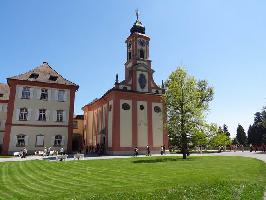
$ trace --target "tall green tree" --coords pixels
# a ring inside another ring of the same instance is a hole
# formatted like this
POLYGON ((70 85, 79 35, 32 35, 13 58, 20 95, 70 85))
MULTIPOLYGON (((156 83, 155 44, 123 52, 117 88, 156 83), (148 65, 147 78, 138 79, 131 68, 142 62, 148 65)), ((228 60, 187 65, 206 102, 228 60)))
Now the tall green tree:
POLYGON ((223 126, 223 132, 229 137, 230 137, 230 133, 228 129, 228 127, 225 123, 223 126))
POLYGON ((247 143, 247 137, 243 127, 239 124, 238 125, 237 130, 236 139, 238 142, 240 144, 245 146, 247 143))
POLYGON ((203 131, 199 131, 201 130, 197 131, 192 135, 192 142, 194 146, 196 146, 200 147, 200 151, 202 154, 202 147, 206 146, 208 143, 208 139, 206 133, 203 131))
POLYGON ((265 107, 264 110, 261 112, 256 112, 254 115, 254 121, 253 125, 250 126, 248 132, 248 143, 251 144, 256 145, 263 144, 264 142, 263 137, 265 133, 266 135, 266 116, 265 107))
POLYGON ((205 112, 209 108, 209 103, 213 98, 214 91, 212 87, 209 87, 206 80, 197 80, 192 76, 191 76, 182 68, 178 68, 173 72, 171 73, 169 77, 166 81, 166 86, 167 88, 163 98, 165 105, 165 113, 167 113, 167 125, 171 132, 170 138, 171 138, 175 141, 180 141, 181 149, 183 156, 185 160, 188 152, 188 144, 191 136, 203 126, 204 126, 205 112))
POLYGON ((209 144, 214 148, 221 146, 224 146, 226 149, 226 146, 231 144, 232 141, 230 139, 228 135, 226 135, 221 127, 216 124, 211 124, 209 127, 209 133, 210 131, 209 138, 209 144))

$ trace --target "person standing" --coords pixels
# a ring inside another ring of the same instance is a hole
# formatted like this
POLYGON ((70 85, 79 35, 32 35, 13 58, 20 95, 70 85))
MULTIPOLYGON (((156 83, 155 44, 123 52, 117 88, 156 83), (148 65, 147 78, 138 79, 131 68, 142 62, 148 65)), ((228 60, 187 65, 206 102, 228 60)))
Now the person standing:
POLYGON ((166 148, 164 144, 163 147, 163 154, 166 155, 166 148))

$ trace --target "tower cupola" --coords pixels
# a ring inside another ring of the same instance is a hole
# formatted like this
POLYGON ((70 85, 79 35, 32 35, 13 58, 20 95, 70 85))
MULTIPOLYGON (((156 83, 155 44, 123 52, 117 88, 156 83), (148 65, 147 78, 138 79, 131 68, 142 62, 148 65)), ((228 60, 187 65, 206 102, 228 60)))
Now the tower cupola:
POLYGON ((139 12, 140 11, 136 10, 136 16, 137 18, 133 26, 130 30, 131 34, 136 33, 146 34, 145 33, 145 27, 144 27, 139 19, 139 12))

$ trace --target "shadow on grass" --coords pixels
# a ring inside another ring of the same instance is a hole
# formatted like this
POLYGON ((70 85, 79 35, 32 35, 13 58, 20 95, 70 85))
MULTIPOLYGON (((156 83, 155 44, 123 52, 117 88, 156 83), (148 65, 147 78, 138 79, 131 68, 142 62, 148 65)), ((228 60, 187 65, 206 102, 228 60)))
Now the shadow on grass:
POLYGON ((180 161, 192 161, 190 160, 192 159, 188 158, 185 160, 181 159, 183 158, 177 157, 178 158, 166 157, 168 158, 163 158, 147 159, 143 159, 131 161, 136 164, 147 163, 156 163, 165 162, 180 161))

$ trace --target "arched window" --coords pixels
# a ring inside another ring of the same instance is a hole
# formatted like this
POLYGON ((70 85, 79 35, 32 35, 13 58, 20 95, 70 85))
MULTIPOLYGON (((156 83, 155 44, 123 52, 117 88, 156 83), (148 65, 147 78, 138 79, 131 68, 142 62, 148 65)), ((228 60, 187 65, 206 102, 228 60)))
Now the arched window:
POLYGON ((142 49, 140 49, 139 54, 141 59, 144 59, 144 50, 142 49))
POLYGON ((56 135, 55 138, 54 142, 54 146, 61 146, 62 144, 62 136, 60 135, 56 135))
POLYGON ((131 52, 128 52, 128 60, 131 60, 131 52))

